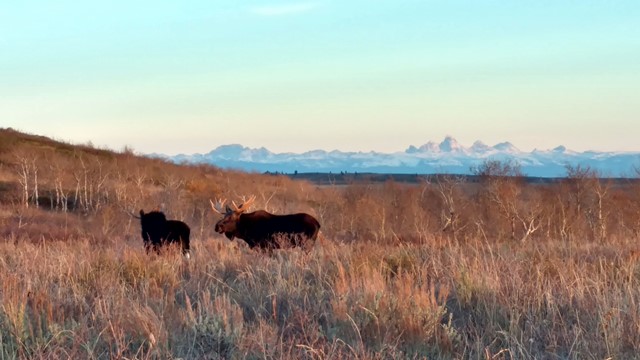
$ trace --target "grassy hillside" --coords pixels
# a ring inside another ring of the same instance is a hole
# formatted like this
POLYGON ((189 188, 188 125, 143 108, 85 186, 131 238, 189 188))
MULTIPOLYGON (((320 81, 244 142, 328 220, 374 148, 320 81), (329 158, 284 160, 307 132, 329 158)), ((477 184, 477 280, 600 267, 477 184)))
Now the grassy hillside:
POLYGON ((137 156, 129 149, 117 152, 76 145, 5 129, 0 131, 0 359, 76 358, 203 359, 346 359, 464 358, 483 359, 567 358, 572 359, 640 358, 640 265, 640 188, 637 182, 605 181, 589 169, 569 168, 567 179, 546 185, 527 182, 514 164, 488 163, 478 170, 475 182, 453 176, 419 179, 414 183, 356 181, 341 185, 317 184, 286 177, 225 171, 211 166, 185 166, 137 156), (278 213, 305 211, 315 215, 322 224, 320 240, 309 253, 292 248, 269 255, 251 251, 240 241, 230 242, 212 231, 218 217, 210 210, 209 199, 224 198, 237 201, 248 195, 257 195, 255 207, 278 213), (144 253, 138 221, 129 214, 160 207, 171 218, 183 220, 192 227, 192 259, 185 261, 176 250, 160 256, 144 253))

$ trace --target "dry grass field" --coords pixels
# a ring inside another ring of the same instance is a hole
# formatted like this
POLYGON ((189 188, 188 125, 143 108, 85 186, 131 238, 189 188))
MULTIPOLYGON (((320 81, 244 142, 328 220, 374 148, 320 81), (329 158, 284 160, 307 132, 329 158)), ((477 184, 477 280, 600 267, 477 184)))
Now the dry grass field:
POLYGON ((633 359, 640 348, 640 186, 637 181, 608 181, 590 169, 567 167, 567 180, 551 184, 534 184, 524 181, 516 164, 488 162, 476 169, 479 181, 471 183, 451 175, 414 184, 357 182, 341 186, 317 185, 284 177, 219 170, 215 167, 178 165, 136 156, 129 148, 116 152, 69 144, 8 130, 0 130, 0 360, 9 359, 588 359, 633 359), (320 239, 311 250, 285 249, 268 254, 250 250, 239 240, 232 242, 212 231, 218 216, 211 211, 209 198, 237 199, 256 194, 255 208, 280 213, 304 211, 315 215, 322 225, 320 239), (186 261, 175 248, 162 255, 144 253, 139 222, 129 214, 159 207, 171 218, 183 220, 192 228, 192 258, 186 261))

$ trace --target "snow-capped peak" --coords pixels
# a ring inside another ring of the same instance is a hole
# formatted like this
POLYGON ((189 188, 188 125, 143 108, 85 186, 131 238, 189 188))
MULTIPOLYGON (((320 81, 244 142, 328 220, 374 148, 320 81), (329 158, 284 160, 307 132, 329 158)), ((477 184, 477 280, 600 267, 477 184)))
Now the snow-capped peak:
POLYGON ((462 152, 466 149, 458 143, 457 140, 450 136, 446 136, 444 140, 440 143, 439 147, 440 151, 445 152, 462 152))
POLYGON ((471 151, 477 153, 483 153, 487 152, 491 150, 491 147, 490 147, 481 141, 478 140, 477 142, 476 140, 470 148, 471 151))
POLYGON ((410 145, 405 151, 405 153, 410 154, 414 154, 420 151, 419 150, 419 149, 413 145, 410 145))
POLYGON ((419 147, 417 147, 413 145, 409 146, 405 151, 405 153, 409 154, 424 153, 430 153, 439 152, 440 150, 439 145, 432 141, 427 142, 429 143, 424 144, 419 147))
POLYGON ((510 153, 518 153, 521 151, 511 143, 509 142, 503 142, 493 146, 493 148, 501 152, 510 153))
POLYGON ((427 142, 429 143, 424 144, 419 148, 421 152, 437 152, 440 150, 438 144, 432 141, 427 142))
POLYGON ((216 155, 214 156, 233 158, 239 156, 246 148, 239 144, 230 144, 224 145, 219 146, 207 154, 212 155, 216 155))
POLYGON ((254 161, 252 160, 257 159, 268 158, 274 154, 264 147, 258 148, 251 148, 245 147, 239 144, 231 144, 229 145, 223 145, 218 147, 210 152, 206 156, 208 157, 229 160, 243 159, 247 161, 254 161))

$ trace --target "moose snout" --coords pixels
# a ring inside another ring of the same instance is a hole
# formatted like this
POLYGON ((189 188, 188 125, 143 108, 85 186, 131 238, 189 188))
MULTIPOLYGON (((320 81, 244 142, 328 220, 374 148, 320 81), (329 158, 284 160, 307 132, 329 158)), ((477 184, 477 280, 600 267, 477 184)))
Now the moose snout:
POLYGON ((215 231, 219 233, 220 233, 224 232, 222 230, 222 226, 220 224, 216 224, 215 227, 215 231))

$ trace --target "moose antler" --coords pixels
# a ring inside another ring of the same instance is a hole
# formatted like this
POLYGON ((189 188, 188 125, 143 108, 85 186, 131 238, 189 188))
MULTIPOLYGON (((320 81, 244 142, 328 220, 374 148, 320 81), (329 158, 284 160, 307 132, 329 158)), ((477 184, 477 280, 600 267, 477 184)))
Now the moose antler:
POLYGON ((246 211, 251 204, 255 201, 256 197, 257 196, 253 195, 247 200, 243 195, 243 204, 242 202, 239 206, 233 201, 232 200, 232 205, 233 205, 235 209, 233 210, 236 212, 242 212, 246 211))
POLYGON ((132 211, 124 207, 123 205, 119 204, 118 207, 120 210, 121 211, 130 216, 136 219, 140 219, 140 216, 137 215, 132 211))
POLYGON ((217 199, 215 205, 214 203, 210 198, 210 203, 213 210, 215 212, 219 214, 224 215, 226 214, 226 211, 223 210, 226 202, 226 199, 217 199))

